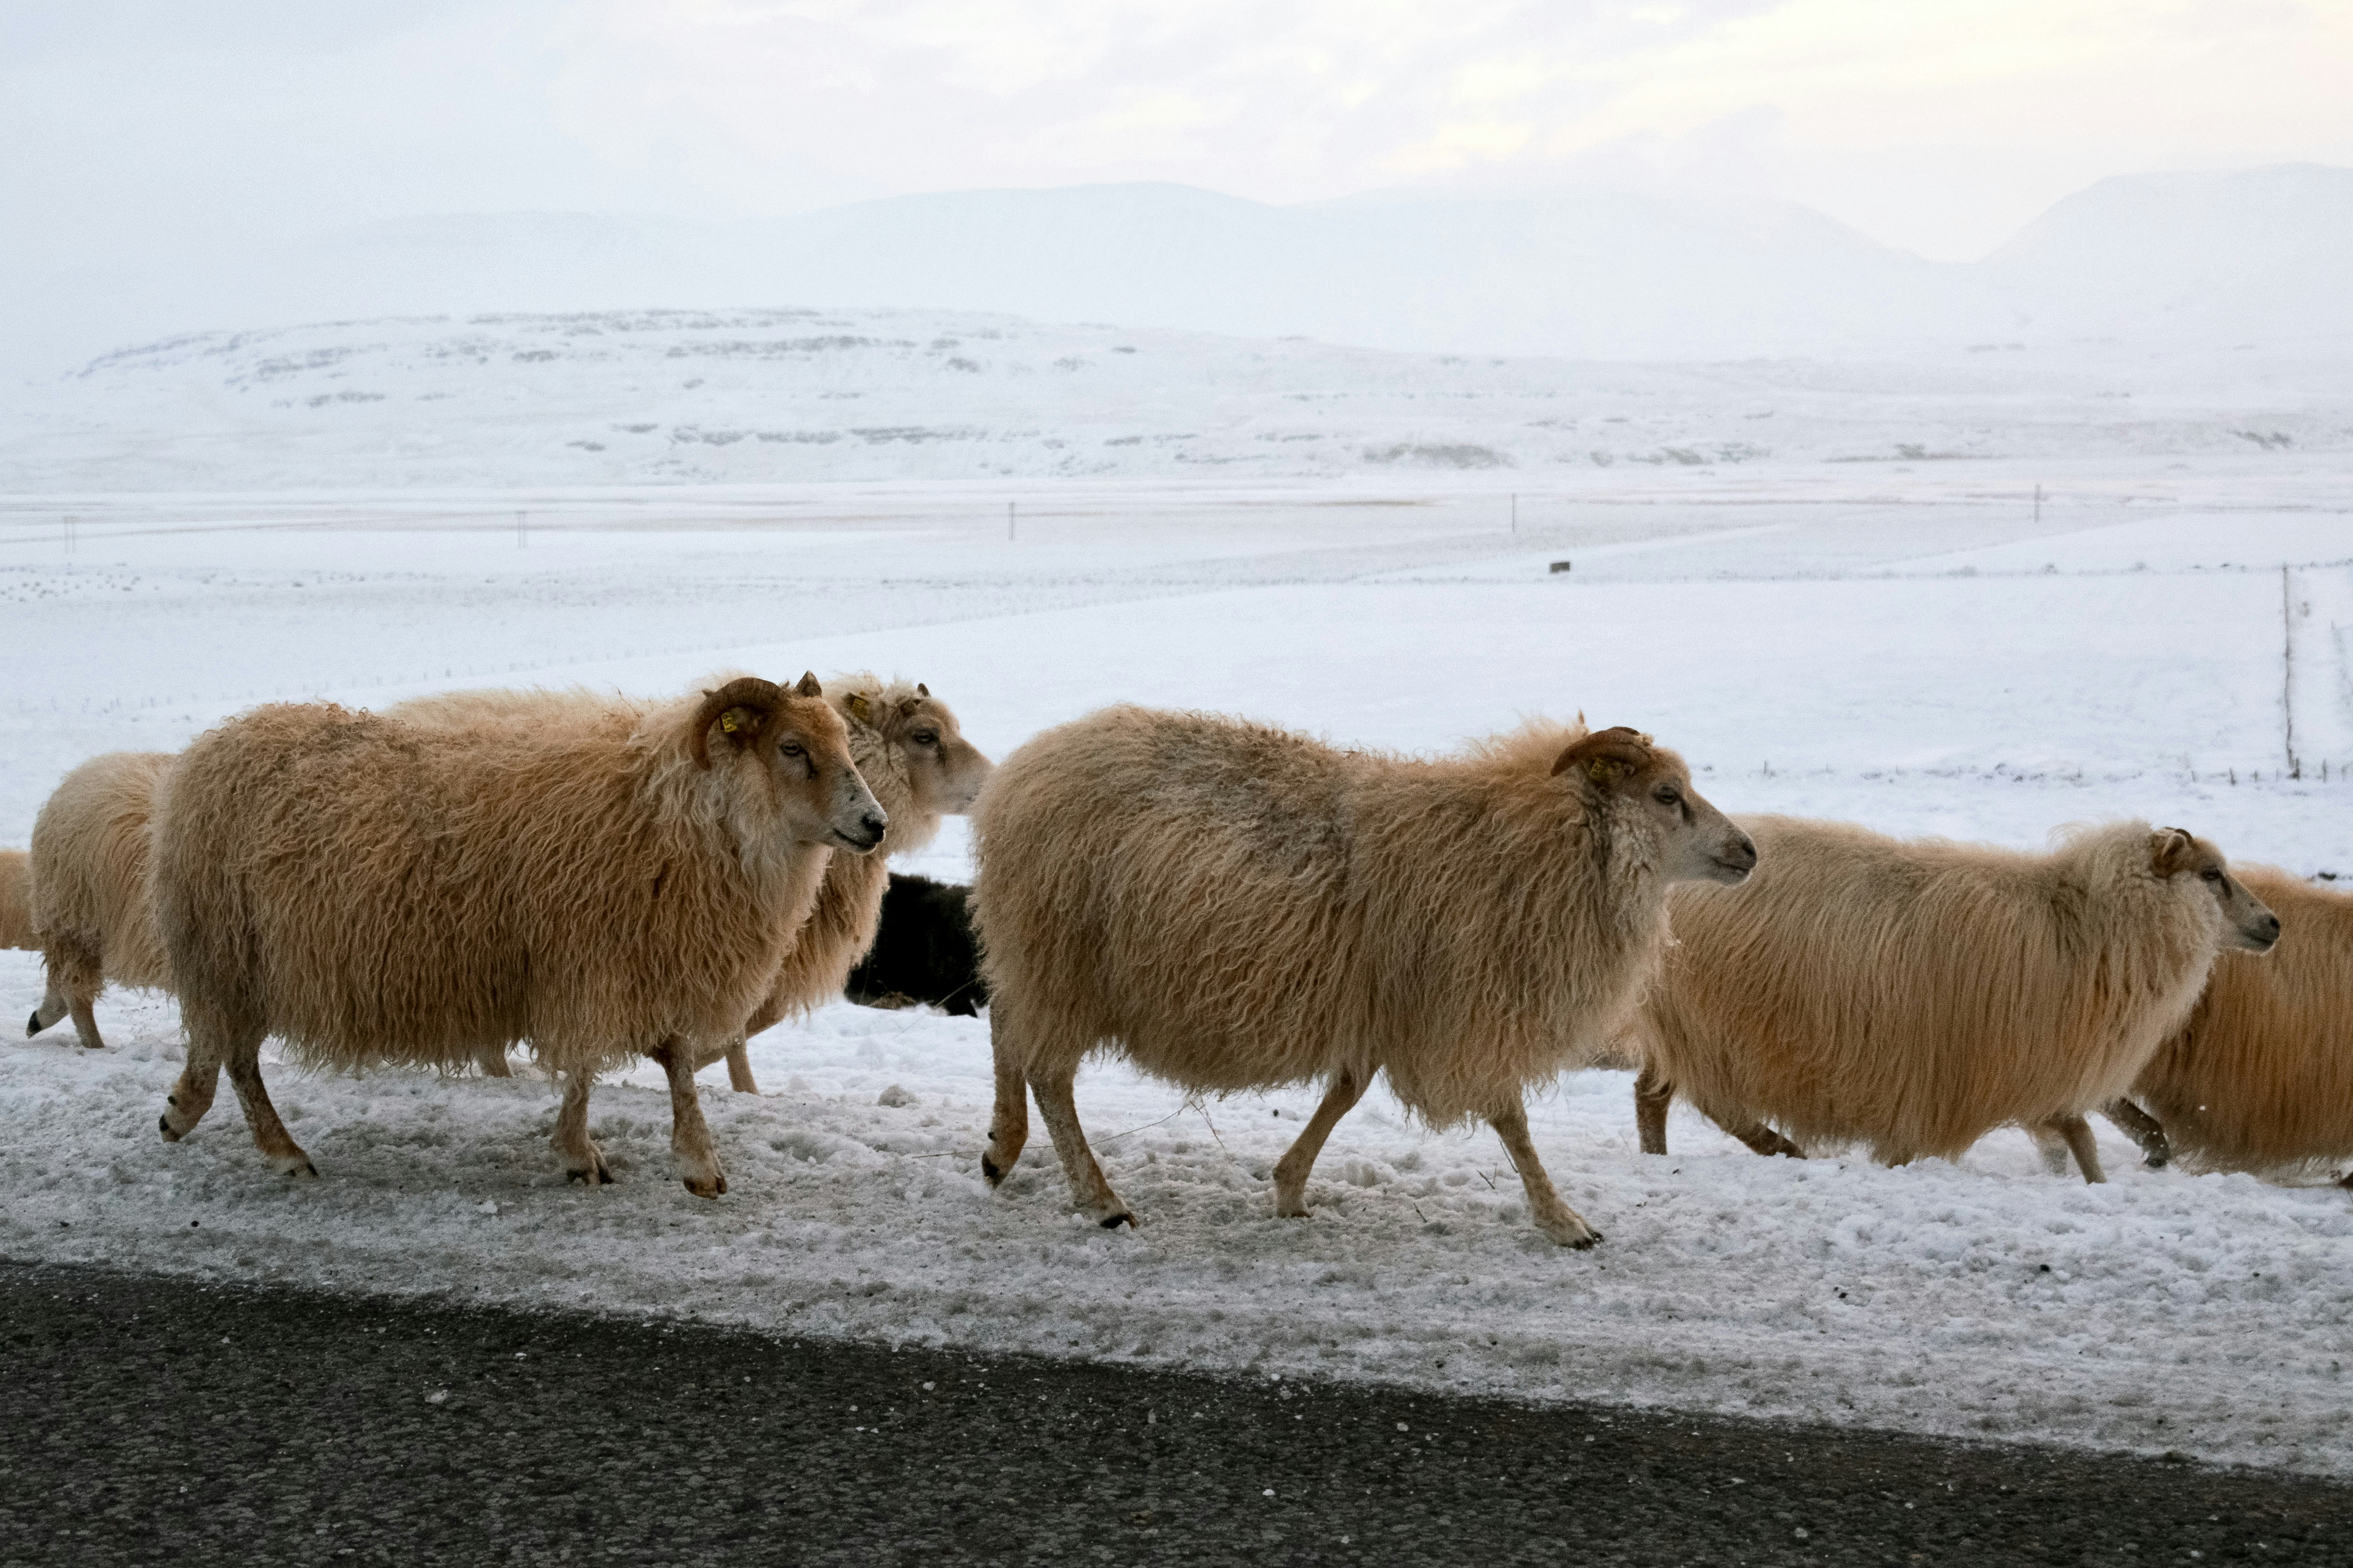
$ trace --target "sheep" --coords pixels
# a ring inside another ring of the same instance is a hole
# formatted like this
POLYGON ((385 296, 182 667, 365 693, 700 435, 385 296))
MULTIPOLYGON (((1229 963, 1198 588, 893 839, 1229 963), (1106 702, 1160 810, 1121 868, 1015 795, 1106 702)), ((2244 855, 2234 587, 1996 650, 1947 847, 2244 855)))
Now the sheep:
POLYGON ((1993 1127, 2014 1122, 2071 1148, 2088 1182, 2104 1180, 2084 1113, 2117 1096, 2188 1015, 2222 948, 2265 952, 2278 936, 2279 920, 2231 875, 2220 851, 2185 831, 2128 821, 2068 831, 2053 852, 2040 855, 1936 839, 1898 841, 1852 825, 1761 816, 1739 820, 1758 846, 1764 869, 1739 893, 1684 888, 1669 900, 1675 942, 1636 1023, 1645 1065, 1635 1092, 1641 1149, 1663 1154, 1667 1101, 1678 1093, 1759 1152, 1793 1154, 1818 1142, 1865 1143, 1881 1162, 1957 1156, 1993 1127))
POLYGON ((849 974, 844 989, 850 1001, 870 1005, 931 1004, 954 1016, 975 1016, 989 998, 971 924, 968 887, 944 884, 925 878, 892 873, 872 948, 849 974))
POLYGON ((851 969, 874 943, 889 882, 888 857, 923 847, 936 834, 943 816, 968 813, 994 769, 994 763, 962 736, 954 714, 922 684, 887 683, 860 671, 830 679, 827 690, 849 735, 852 756, 891 817, 892 827, 874 855, 856 859, 838 856, 828 868, 814 910, 797 934, 768 994, 724 1048, 732 1087, 739 1092, 757 1093, 746 1041, 784 1018, 842 995, 851 969))
MULTIPOLYGON (((835 856, 828 864, 813 909, 800 924, 770 990, 740 1030, 695 1064, 698 1069, 724 1055, 734 1090, 757 1093, 746 1043, 749 1037, 842 994, 848 973, 873 942, 887 883, 887 858, 922 847, 936 834, 943 816, 966 813, 995 764, 962 736, 955 714, 923 684, 883 679, 863 671, 829 677, 824 684, 828 700, 844 723, 855 764, 888 816, 890 826, 881 845, 867 857, 835 856)), ((392 716, 447 729, 500 728, 533 719, 537 693, 485 689, 415 699, 388 710, 392 716)), ((547 711, 570 717, 638 710, 629 699, 577 690, 554 695, 547 711)), ((485 1072, 504 1074, 502 1052, 481 1059, 485 1072)))
POLYGON ((1655 969, 1665 941, 1665 887, 1684 879, 1740 881, 1756 859, 1749 839, 1693 790, 1683 761, 1633 731, 1535 722, 1438 760, 1341 751, 1304 736, 1232 718, 1115 706, 1034 737, 1000 765, 977 805, 974 908, 989 988, 997 1097, 982 1174, 1002 1184, 1027 1142, 1027 1092, 1034 1091, 1079 1209, 1107 1228, 1136 1220, 1103 1176, 1078 1121, 1071 1090, 1078 1063, 1102 1046, 1192 1091, 1253 1090, 1322 1079, 1329 1086, 1310 1123, 1273 1171, 1275 1214, 1305 1216, 1305 1183, 1325 1137, 1381 1071, 1399 1100, 1434 1128, 1482 1117, 1495 1129, 1524 1184, 1535 1227, 1553 1241, 1584 1248, 1601 1237, 1562 1200, 1538 1161, 1526 1127, 1524 1093, 1606 1046, 1655 969))
POLYGON ((2177 1152, 2200 1170, 2266 1172, 2353 1157, 2353 896, 2316 887, 2274 867, 2249 866, 2239 871, 2240 881, 2285 920, 2277 951, 2262 962, 2231 952, 2218 959, 2187 1025, 2170 1037, 2143 1068, 2128 1096, 2103 1109, 2141 1142, 2158 1165, 2177 1152))
POLYGON ((224 1065, 269 1167, 296 1177, 317 1174, 270 1105, 258 1066, 261 1039, 276 1034, 298 1058, 317 1064, 462 1064, 484 1048, 525 1041, 565 1086, 554 1141, 567 1175, 596 1185, 613 1178, 586 1126, 588 1092, 597 1072, 643 1055, 662 1065, 670 1085, 674 1151, 687 1191, 712 1199, 727 1187, 691 1079, 695 1048, 728 1036, 758 999, 816 895, 830 847, 863 853, 881 841, 888 822, 854 768, 841 726, 812 675, 789 690, 749 676, 645 713, 567 711, 568 722, 449 731, 322 704, 263 706, 199 738, 166 774, 153 829, 154 904, 188 1036, 187 1062, 159 1123, 167 1142, 186 1137, 208 1109, 224 1065))
POLYGON ((169 964, 153 916, 148 883, 151 816, 158 785, 174 758, 168 752, 116 752, 93 758, 67 773, 37 815, 31 840, 32 923, 47 970, 46 995, 27 1022, 27 1037, 36 1036, 69 1013, 82 1046, 96 1050, 105 1045, 94 1019, 93 1004, 107 984, 170 992, 169 964))
POLYGON ((31 915, 31 890, 28 851, 15 849, 0 849, 0 946, 26 951, 38 951, 39 944, 34 936, 31 915))

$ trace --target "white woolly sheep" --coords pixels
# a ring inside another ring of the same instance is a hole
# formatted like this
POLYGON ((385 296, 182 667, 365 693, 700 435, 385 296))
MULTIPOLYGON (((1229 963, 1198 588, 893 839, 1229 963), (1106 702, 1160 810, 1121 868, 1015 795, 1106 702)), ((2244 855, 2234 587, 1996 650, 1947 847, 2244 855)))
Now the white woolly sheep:
POLYGON ((1027 1093, 1034 1091, 1080 1209, 1108 1227, 1134 1219, 1104 1179, 1077 1120, 1071 1087, 1081 1059, 1103 1046, 1189 1089, 1221 1092, 1325 1080, 1324 1102, 1274 1171, 1276 1213, 1302 1216, 1312 1163, 1334 1126, 1382 1071, 1401 1102, 1437 1127, 1482 1117, 1493 1125, 1522 1179, 1535 1226, 1562 1245, 1589 1247, 1599 1236, 1562 1200, 1536 1158, 1524 1111, 1525 1091, 1606 1047, 1654 970, 1665 939, 1665 888, 1680 879, 1740 881, 1755 860, 1748 839, 1693 790, 1682 760, 1626 728, 1592 732, 1539 722, 1438 761, 1340 751, 1297 734, 1222 717, 1116 707, 1035 737, 1000 765, 976 809, 978 872, 972 897, 989 986, 997 1094, 983 1174, 1002 1183, 1028 1138, 1027 1093))
POLYGON ((810 676, 790 691, 749 677, 643 715, 584 716, 577 724, 518 724, 507 734, 437 729, 322 704, 265 706, 201 737, 167 774, 153 829, 155 907, 189 1038, 187 1063, 160 1122, 166 1140, 182 1139, 207 1110, 225 1066, 258 1144, 274 1170, 316 1174, 271 1106, 257 1067, 259 1044, 273 1033, 301 1059, 343 1065, 469 1063, 484 1049, 523 1041, 565 1086, 554 1139, 569 1175, 596 1184, 612 1177, 586 1127, 588 1092, 597 1072, 641 1056, 660 1063, 670 1081, 674 1150, 689 1192, 713 1198, 726 1186, 691 1079, 697 1051, 729 1037, 764 992, 817 890, 828 848, 871 849, 888 825, 852 764, 839 721, 810 676))
POLYGON ((2083 1113, 2118 1095, 2189 1013, 2220 950, 2264 951, 2279 933, 2279 921, 2230 875, 2221 853, 2186 832, 2126 821, 2073 832, 2048 855, 1933 839, 1899 841, 1849 825, 1763 816, 1739 819, 1759 847, 1761 870, 1739 891, 1680 889, 1669 901, 1675 942, 1638 1020, 1645 1067, 1635 1093, 1642 1149, 1663 1154, 1667 1101, 1677 1093, 1761 1153, 1799 1153, 1804 1144, 1861 1142, 1884 1163, 1957 1156, 1992 1128, 2011 1122, 2068 1143, 2089 1182, 2103 1179, 2083 1113))
POLYGON ((47 994, 27 1023, 27 1036, 37 1035, 69 1013, 82 1046, 95 1049, 104 1046, 94 1018, 93 1003, 108 984, 170 992, 168 962, 154 921, 148 879, 151 817, 158 784, 174 759, 167 752, 116 752, 93 758, 69 772, 42 806, 31 838, 32 924, 47 969, 47 994))

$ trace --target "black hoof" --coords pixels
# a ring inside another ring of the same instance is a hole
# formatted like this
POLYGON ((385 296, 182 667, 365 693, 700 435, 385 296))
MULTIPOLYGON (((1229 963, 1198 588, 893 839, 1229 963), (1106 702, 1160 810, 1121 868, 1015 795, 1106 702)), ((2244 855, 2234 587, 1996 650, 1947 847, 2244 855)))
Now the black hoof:
POLYGON ((304 1164, 299 1168, 290 1168, 285 1173, 289 1180, 303 1177, 317 1179, 319 1174, 314 1164, 306 1159, 304 1164))
POLYGON ((985 1179, 991 1187, 1000 1186, 1007 1173, 985 1154, 981 1161, 981 1167, 985 1179))
POLYGON ((1107 1229, 1115 1229, 1124 1225, 1135 1229, 1136 1222, 1133 1213, 1124 1211, 1120 1213, 1107 1217, 1099 1222, 1102 1227, 1107 1229))
POLYGON ((29 1015, 26 1029, 26 1038, 37 1037, 42 1029, 37 1008, 29 1015))
POLYGON ((166 1115, 159 1116, 159 1130, 165 1142, 178 1142, 181 1135, 173 1129, 166 1115))
POLYGON ((1573 1243, 1572 1249, 1578 1250, 1588 1250, 1599 1245, 1605 1238, 1600 1233, 1596 1233, 1588 1239, 1573 1243))

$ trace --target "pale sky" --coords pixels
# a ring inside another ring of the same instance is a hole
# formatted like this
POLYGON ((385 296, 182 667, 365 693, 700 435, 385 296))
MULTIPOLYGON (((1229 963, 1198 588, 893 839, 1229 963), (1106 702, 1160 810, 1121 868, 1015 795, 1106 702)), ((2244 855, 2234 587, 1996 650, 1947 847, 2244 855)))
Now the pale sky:
POLYGON ((415 212, 628 210, 706 217, 771 215, 871 195, 1160 179, 1284 204, 1400 185, 1525 191, 1599 177, 1802 200, 1885 243, 1944 260, 1980 256, 2058 197, 2110 174, 2307 161, 2353 165, 2353 0, 635 0, 631 3, 499 4, 485 0, 0 0, 0 248, 71 256, 160 234, 289 234, 415 212))

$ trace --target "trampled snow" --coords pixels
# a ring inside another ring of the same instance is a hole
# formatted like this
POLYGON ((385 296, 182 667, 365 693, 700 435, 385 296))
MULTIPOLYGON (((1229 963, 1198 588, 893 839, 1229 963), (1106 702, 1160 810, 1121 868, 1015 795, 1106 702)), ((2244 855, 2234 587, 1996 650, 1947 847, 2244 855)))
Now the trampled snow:
MULTIPOLYGON (((1366 744, 1434 750, 1538 710, 1643 727, 1688 755, 1715 802, 2035 846, 2059 823, 2128 815, 2194 827, 2239 858, 2353 876, 2353 595, 2343 455, 2241 444, 2143 458, 1583 468, 1525 489, 1512 530, 1505 485, 1381 476, 1207 485, 1134 480, 14 498, 0 513, 0 577, 13 647, 0 759, 0 842, 20 843, 58 775, 94 751, 177 746, 223 716, 266 699, 323 696, 370 706, 449 686, 578 681, 659 694, 718 669, 881 668, 927 680, 988 752, 1114 699, 1244 712, 1366 744)), ((1532 1108, 1542 1157, 1606 1244, 1567 1254, 1536 1237, 1493 1134, 1419 1130, 1377 1090, 1339 1128, 1319 1163, 1306 1221, 1271 1216, 1267 1171, 1314 1102, 1314 1089, 1199 1102, 1108 1062, 1082 1073, 1080 1110, 1141 1230, 1106 1235, 1072 1216, 1041 1128, 1007 1191, 988 1193, 977 1172, 990 1092, 985 1022, 834 1005, 753 1043, 762 1097, 704 1088, 731 1193, 704 1204, 670 1176, 666 1097, 649 1071, 599 1086, 591 1121, 623 1184, 567 1188, 547 1145, 556 1102, 543 1080, 269 1070, 278 1102, 322 1176, 297 1186, 265 1173, 227 1095, 189 1142, 167 1147, 153 1128, 180 1050, 168 1001, 112 995, 99 1009, 111 1047, 81 1053, 64 1031, 0 1047, 0 1250, 233 1278, 708 1317, 786 1331, 1794 1416, 2353 1471, 2353 1201, 2342 1190, 2147 1169, 2105 1127, 2105 1187, 2047 1173, 2022 1134, 1999 1132, 1957 1163, 1764 1161, 1679 1111, 1667 1159, 1637 1152, 1627 1074, 1572 1074, 1532 1108)), ((37 960, 0 952, 0 1005, 21 1017, 39 995, 37 960)), ((955 827, 908 868, 963 876, 966 837, 955 827)))

